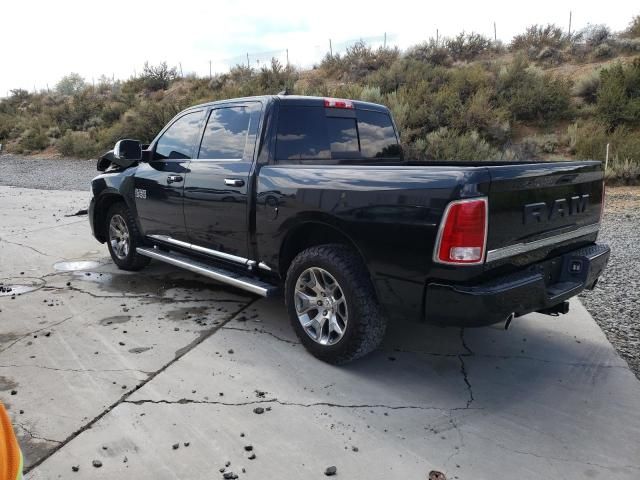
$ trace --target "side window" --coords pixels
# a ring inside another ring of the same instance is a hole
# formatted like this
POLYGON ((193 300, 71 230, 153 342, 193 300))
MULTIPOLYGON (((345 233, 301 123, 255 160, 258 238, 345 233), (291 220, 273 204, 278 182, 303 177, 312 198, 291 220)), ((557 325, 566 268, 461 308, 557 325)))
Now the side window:
POLYGON ((366 110, 360 110, 357 112, 358 128, 360 139, 360 145, 362 156, 366 158, 400 158, 401 151, 390 116, 386 113, 366 110))
POLYGON ((253 104, 248 106, 238 106, 217 108, 211 111, 203 136, 198 156, 201 159, 214 159, 237 160, 250 157, 253 152, 260 114, 260 104, 253 104))
POLYGON ((202 115, 202 111, 189 113, 181 117, 172 124, 162 135, 156 144, 154 155, 154 159, 190 159, 192 155, 194 144, 196 142, 199 131, 199 126, 202 115))
POLYGON ((349 116, 336 116, 336 111, 328 116, 323 107, 284 106, 280 108, 276 146, 276 160, 307 160, 400 158, 401 153, 393 124, 388 113, 366 110, 357 110, 355 119, 351 110, 349 116))
POLYGON ((276 144, 276 160, 318 160, 331 158, 326 126, 326 117, 323 107, 282 107, 279 112, 278 129, 276 144))

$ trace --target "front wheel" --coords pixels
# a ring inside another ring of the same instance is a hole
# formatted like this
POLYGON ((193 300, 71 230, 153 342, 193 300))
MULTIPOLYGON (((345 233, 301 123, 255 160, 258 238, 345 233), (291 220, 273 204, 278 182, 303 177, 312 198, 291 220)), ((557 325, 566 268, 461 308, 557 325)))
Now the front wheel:
POLYGON ((285 298, 291 323, 297 335, 307 350, 321 360, 334 364, 343 364, 363 356, 375 349, 383 339, 386 327, 386 320, 376 298, 372 283, 364 264, 355 252, 346 246, 338 244, 332 244, 308 248, 297 255, 289 268, 285 284, 285 298))
POLYGON ((120 269, 134 271, 140 270, 150 263, 150 258, 141 255, 137 253, 136 248, 142 245, 142 238, 138 230, 132 215, 130 211, 124 203, 116 203, 108 210, 106 221, 107 234, 108 240, 107 240, 109 251, 114 262, 120 269))

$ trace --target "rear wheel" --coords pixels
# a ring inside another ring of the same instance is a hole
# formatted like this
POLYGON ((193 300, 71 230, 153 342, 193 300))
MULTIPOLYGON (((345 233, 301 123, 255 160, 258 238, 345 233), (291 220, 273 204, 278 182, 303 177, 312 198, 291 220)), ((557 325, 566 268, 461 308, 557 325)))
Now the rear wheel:
POLYGON ((374 290, 365 267, 359 257, 347 245, 331 244, 308 248, 297 255, 288 270, 285 287, 285 297, 290 320, 296 333, 307 350, 321 360, 335 364, 342 364, 363 356, 375 349, 383 338, 386 326, 386 320, 376 299, 374 290))
POLYGON ((120 269, 134 271, 142 269, 150 263, 150 258, 138 254, 136 250, 137 246, 142 246, 143 242, 132 215, 130 211, 124 203, 117 203, 112 205, 107 214, 106 220, 107 240, 109 251, 114 262, 120 269))

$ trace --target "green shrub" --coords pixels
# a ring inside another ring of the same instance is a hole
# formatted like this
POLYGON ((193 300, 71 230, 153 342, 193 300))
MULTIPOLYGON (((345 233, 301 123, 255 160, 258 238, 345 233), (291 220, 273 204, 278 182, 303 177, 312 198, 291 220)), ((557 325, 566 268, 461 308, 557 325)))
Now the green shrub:
POLYGON ((640 59, 636 59, 632 64, 624 65, 619 62, 601 71, 601 84, 597 94, 597 104, 599 117, 611 128, 624 123, 637 123, 640 119, 640 59))
POLYGON ((597 98, 597 92, 600 86, 600 73, 597 71, 593 71, 581 77, 575 82, 571 93, 575 96, 580 97, 587 103, 592 104, 596 102, 597 98))
POLYGON ((157 65, 151 65, 147 62, 145 62, 142 75, 141 80, 145 88, 152 91, 163 90, 168 88, 172 81, 177 78, 177 71, 176 67, 169 67, 165 61, 157 65))
POLYGON ((83 77, 76 73, 72 73, 68 75, 63 77, 56 85, 55 89, 59 94, 69 96, 74 95, 82 91, 86 86, 86 84, 83 77))
POLYGON ((431 38, 428 41, 410 48, 405 55, 406 58, 435 65, 446 66, 450 66, 452 62, 449 49, 440 44, 435 39, 431 38))
POLYGON ((547 74, 543 75, 534 70, 529 69, 526 60, 521 56, 517 56, 514 60, 498 77, 497 91, 501 104, 508 109, 516 120, 533 121, 540 123, 546 123, 566 117, 570 114, 570 81, 562 77, 558 77, 547 74))
POLYGON ((480 137, 479 133, 475 131, 463 133, 444 127, 430 133, 423 139, 419 139, 415 144, 414 148, 419 154, 421 159, 426 160, 443 160, 447 161, 452 160, 465 161, 488 160, 496 160, 500 158, 500 152, 480 137))
POLYGON ((49 145, 49 140, 45 134, 40 130, 36 128, 31 128, 24 131, 19 141, 19 146, 23 152, 29 152, 42 150, 49 145))
POLYGON ((445 39, 444 44, 453 59, 458 60, 471 60, 486 52, 490 51, 492 47, 492 41, 480 34, 472 33, 466 34, 463 32, 452 38, 445 39))
POLYGON ((95 156, 99 153, 100 149, 96 141, 92 139, 88 132, 74 131, 67 131, 65 135, 58 140, 57 145, 58 149, 62 155, 71 157, 82 158, 91 158, 95 156))
POLYGON ((569 44, 571 39, 569 36, 564 34, 561 28, 553 24, 545 25, 532 25, 526 28, 525 33, 514 36, 510 45, 511 50, 527 50, 531 48, 538 51, 545 47, 549 47, 557 49, 561 49, 569 44))
POLYGON ((636 38, 640 37, 640 15, 638 15, 633 18, 624 34, 626 36, 630 38, 636 38))

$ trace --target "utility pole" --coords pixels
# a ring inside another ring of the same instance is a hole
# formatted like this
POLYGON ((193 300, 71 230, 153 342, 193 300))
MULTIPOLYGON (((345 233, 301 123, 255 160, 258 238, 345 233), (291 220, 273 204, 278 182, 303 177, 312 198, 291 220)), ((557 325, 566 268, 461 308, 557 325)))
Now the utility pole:
POLYGON ((181 62, 179 62, 180 75, 181 79, 183 76, 183 72, 181 62))
POLYGON ((212 79, 212 62, 213 61, 209 60, 209 78, 212 79))
POLYGON ((289 56, 288 47, 286 50, 286 58, 287 68, 289 65, 289 56))
POLYGON ((571 35, 572 17, 572 12, 570 9, 569 16, 569 23, 568 32, 569 36, 571 35))
POLYGON ((333 57, 332 46, 332 42, 330 38, 329 41, 330 55, 331 59, 333 57))
POLYGON ((250 68, 250 64, 249 55, 248 53, 246 54, 247 58, 247 67, 250 68))
POLYGON ((384 37, 383 48, 386 49, 387 37, 387 35, 385 31, 384 33, 384 37))
POLYGON ((494 42, 497 42, 497 32, 496 23, 494 20, 494 42))
POLYGON ((440 30, 436 29, 436 47, 438 46, 439 40, 439 31, 440 30))

